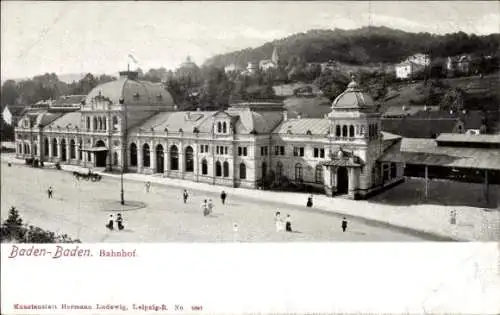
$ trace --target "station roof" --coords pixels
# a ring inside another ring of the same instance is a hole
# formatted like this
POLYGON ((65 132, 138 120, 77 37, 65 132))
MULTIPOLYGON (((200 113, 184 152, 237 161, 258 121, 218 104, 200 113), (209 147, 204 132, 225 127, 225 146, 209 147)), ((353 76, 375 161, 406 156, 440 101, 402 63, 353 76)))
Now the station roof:
POLYGON ((500 150, 488 148, 481 148, 446 146, 438 146, 437 141, 433 139, 426 139, 404 138, 401 141, 401 146, 395 145, 389 148, 379 160, 385 162, 400 162, 408 164, 464 168, 477 169, 500 170, 500 150))

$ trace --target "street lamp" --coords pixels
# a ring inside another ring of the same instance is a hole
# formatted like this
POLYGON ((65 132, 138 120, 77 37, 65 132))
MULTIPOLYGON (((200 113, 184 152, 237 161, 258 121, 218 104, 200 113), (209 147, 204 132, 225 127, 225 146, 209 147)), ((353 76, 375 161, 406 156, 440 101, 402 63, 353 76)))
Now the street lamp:
POLYGON ((120 197, 121 195, 121 203, 123 206, 125 202, 124 200, 124 196, 123 179, 123 157, 122 159, 121 176, 121 192, 120 197))

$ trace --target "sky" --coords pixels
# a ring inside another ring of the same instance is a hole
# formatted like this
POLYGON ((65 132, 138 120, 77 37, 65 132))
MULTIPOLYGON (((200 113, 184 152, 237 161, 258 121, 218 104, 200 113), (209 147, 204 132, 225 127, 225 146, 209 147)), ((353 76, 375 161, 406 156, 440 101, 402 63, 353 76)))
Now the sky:
POLYGON ((68 2, 31 1, 1 1, 1 71, 2 81, 11 78, 24 78, 48 72, 60 74, 89 72, 114 74, 127 68, 129 54, 133 55, 143 70, 162 67, 173 70, 189 56, 199 65, 213 55, 261 45, 269 41, 312 29, 353 29, 369 25, 381 25, 412 32, 451 33, 460 31, 482 35, 500 32, 500 1, 469 1, 401 2, 365 1, 343 2, 339 1, 285 2, 136 2, 117 1, 111 2, 72 1, 68 2))

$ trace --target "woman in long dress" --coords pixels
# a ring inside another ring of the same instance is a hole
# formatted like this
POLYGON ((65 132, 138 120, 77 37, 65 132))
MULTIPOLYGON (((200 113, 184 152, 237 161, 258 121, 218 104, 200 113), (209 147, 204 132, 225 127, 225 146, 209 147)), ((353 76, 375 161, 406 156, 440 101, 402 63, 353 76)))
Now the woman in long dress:
POLYGON ((201 206, 204 217, 205 216, 209 215, 208 214, 208 207, 207 200, 205 199, 201 206))
POLYGON ((117 214, 117 218, 116 220, 118 229, 121 230, 125 229, 124 228, 123 222, 123 218, 122 218, 121 214, 117 214))
POLYGON ((213 199, 209 199, 207 206, 208 210, 208 214, 212 214, 212 213, 214 206, 212 200, 213 199))
POLYGON ((287 214, 285 221, 286 222, 285 225, 285 230, 288 232, 292 232, 291 222, 291 218, 289 214, 287 214))
POLYGON ((113 230, 114 228, 114 218, 113 214, 111 214, 109 215, 108 224, 106 226, 109 230, 113 230))
POLYGON ((276 230, 277 232, 281 232, 283 229, 283 222, 279 211, 277 212, 276 213, 275 218, 276 230))

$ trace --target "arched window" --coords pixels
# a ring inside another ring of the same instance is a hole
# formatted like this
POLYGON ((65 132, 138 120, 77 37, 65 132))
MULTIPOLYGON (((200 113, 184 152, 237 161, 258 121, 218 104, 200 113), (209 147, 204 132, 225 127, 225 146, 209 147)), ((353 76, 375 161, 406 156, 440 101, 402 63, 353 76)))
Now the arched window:
POLYGON ((21 143, 19 143, 18 146, 18 154, 22 154, 23 152, 23 148, 21 143))
POLYGON ((352 137, 350 138, 354 137, 354 127, 355 126, 351 125, 349 127, 349 137, 352 137))
POLYGON ((208 164, 206 160, 207 159, 203 159, 201 163, 202 175, 207 175, 208 173, 208 164))
POLYGON ((130 165, 133 166, 137 166, 137 147, 135 143, 131 143, 130 148, 130 165))
POLYGON ((79 145, 78 149, 79 153, 78 157, 79 155, 79 160, 82 160, 82 153, 83 155, 82 150, 82 139, 79 140, 79 145))
POLYGON ((303 169, 300 163, 297 163, 295 166, 295 180, 298 181, 299 181, 303 180, 303 169))
POLYGON ((91 126, 90 119, 90 117, 87 117, 86 120, 86 129, 89 130, 90 130, 91 126))
POLYGON ((170 148, 170 170, 178 170, 179 168, 179 155, 177 146, 173 145, 170 148))
POLYGON ((222 170, 221 163, 218 161, 217 160, 215 167, 216 165, 216 174, 214 174, 218 177, 222 176, 222 170))
POLYGON ((360 135, 363 136, 365 135, 365 127, 366 126, 362 125, 360 127, 360 135))
POLYGON ((36 155, 37 155, 37 145, 35 142, 33 145, 33 154, 36 155))
POLYGON ((340 137, 341 135, 341 129, 340 125, 337 125, 336 128, 336 134, 335 132, 336 137, 340 137))
POLYGON ((75 159, 76 157, 76 147, 75 142, 72 138, 70 141, 70 157, 71 159, 75 159))
POLYGON ((223 164, 223 176, 225 177, 229 177, 229 164, 226 160, 223 164))
POLYGON ((48 138, 45 138, 44 141, 44 152, 45 156, 48 156, 49 154, 49 142, 48 138))
POLYGON ((25 152, 26 154, 30 154, 30 148, 28 144, 26 142, 25 145, 25 152))
POLYGON ((279 180, 282 177, 283 173, 283 164, 279 161, 277 162, 276 171, 276 176, 279 180))
POLYGON ((241 163, 239 167, 239 178, 242 179, 246 179, 246 165, 243 163, 241 163))
POLYGON ((118 153, 116 152, 114 152, 113 157, 113 164, 114 166, 118 166, 118 153))
POLYGON ((97 117, 94 117, 93 120, 93 130, 97 130, 98 126, 98 122, 97 117))
POLYGON ((323 166, 321 165, 317 165, 315 169, 315 182, 318 183, 323 183, 323 166))
POLYGON ((107 130, 107 124, 106 117, 103 117, 102 122, 103 120, 103 130, 107 130))
POLYGON ((223 133, 227 133, 227 127, 226 122, 223 122, 222 126, 223 132, 223 133))
POLYGON ((348 135, 348 130, 347 125, 343 125, 342 128, 342 137, 347 137, 348 135))
POLYGON ((112 126, 113 130, 117 130, 118 128, 118 120, 117 116, 113 116, 112 121, 112 126))
POLYGON ((185 171, 188 172, 193 172, 194 170, 194 163, 193 152, 193 148, 190 146, 188 146, 185 151, 185 171))
POLYGON ((267 174, 267 165, 264 161, 262 164, 262 178, 266 178, 265 177, 267 174))
POLYGON ((150 148, 148 144, 146 142, 143 146, 143 151, 142 149, 143 157, 143 166, 146 167, 150 167, 150 148))
POLYGON ((220 133, 222 132, 222 126, 221 122, 218 122, 217 127, 217 132, 220 133))
POLYGON ((393 179, 397 177, 397 168, 396 163, 391 163, 390 170, 390 177, 393 179))
POLYGON ((57 144, 57 140, 55 137, 52 142, 52 155, 55 157, 59 156, 58 155, 57 144))

